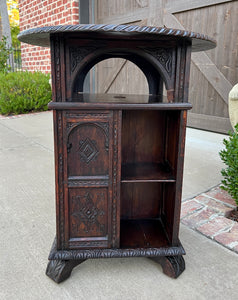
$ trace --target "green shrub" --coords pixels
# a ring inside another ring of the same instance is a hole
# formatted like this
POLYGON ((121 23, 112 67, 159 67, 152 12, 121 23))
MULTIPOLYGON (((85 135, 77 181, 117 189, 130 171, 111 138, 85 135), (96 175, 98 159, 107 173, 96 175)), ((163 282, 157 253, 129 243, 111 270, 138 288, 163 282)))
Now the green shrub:
POLYGON ((1 72, 5 73, 10 71, 11 69, 11 68, 7 63, 8 59, 10 55, 13 51, 13 49, 12 48, 8 49, 7 46, 7 39, 4 35, 0 41, 0 72, 1 72))
POLYGON ((39 72, 32 73, 28 72, 14 72, 10 73, 0 73, 0 113, 5 115, 14 114, 18 114, 38 111, 42 111, 47 110, 47 105, 51 98, 51 88, 49 82, 49 74, 46 74, 39 72))
POLYGON ((232 196, 235 201, 237 206, 238 206, 238 123, 235 127, 235 129, 234 133, 230 132, 229 133, 229 140, 224 139, 223 144, 225 145, 225 149, 219 152, 222 161, 227 165, 227 169, 222 169, 221 174, 223 175, 224 179, 222 180, 222 184, 221 188, 227 191, 232 196))

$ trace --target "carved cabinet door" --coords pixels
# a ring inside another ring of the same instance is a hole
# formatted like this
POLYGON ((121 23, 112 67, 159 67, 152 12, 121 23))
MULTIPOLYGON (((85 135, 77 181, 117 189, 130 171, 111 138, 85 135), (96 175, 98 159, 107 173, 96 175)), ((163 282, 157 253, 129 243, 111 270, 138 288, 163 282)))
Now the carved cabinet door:
POLYGON ((113 189, 117 188, 113 184, 112 176, 113 170, 113 154, 114 142, 113 135, 114 123, 113 112, 107 111, 100 111, 90 112, 82 111, 80 112, 64 112, 63 121, 63 150, 65 159, 63 167, 64 169, 64 208, 63 225, 58 227, 65 232, 59 236, 65 241, 61 241, 65 248, 72 249, 100 247, 105 248, 110 248, 115 240, 115 223, 113 227, 113 220, 116 221, 112 216, 112 201, 113 189))

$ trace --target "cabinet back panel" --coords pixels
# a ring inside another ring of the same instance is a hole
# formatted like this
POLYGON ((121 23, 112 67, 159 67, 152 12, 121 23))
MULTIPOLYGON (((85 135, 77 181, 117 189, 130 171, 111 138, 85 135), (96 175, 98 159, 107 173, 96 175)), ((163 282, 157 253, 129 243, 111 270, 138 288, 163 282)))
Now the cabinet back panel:
POLYGON ((122 120, 122 163, 134 163, 151 162, 158 163, 164 161, 164 153, 165 149, 164 145, 165 137, 165 113, 161 111, 137 111, 129 110, 127 111, 123 111, 122 120))
POLYGON ((161 205, 160 201, 162 201, 162 187, 160 183, 123 183, 121 186, 121 219, 157 218, 160 214, 160 209, 161 205))

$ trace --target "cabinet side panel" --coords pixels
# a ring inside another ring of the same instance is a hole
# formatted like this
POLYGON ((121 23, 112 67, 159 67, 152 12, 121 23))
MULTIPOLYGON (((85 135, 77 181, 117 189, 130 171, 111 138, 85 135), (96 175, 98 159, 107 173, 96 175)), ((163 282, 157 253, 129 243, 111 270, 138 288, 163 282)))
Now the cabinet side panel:
POLYGON ((56 221, 57 231, 56 229, 57 235, 57 249, 65 249, 65 228, 64 205, 64 175, 63 152, 63 132, 62 115, 62 111, 54 111, 53 117, 54 121, 54 141, 55 163, 55 177, 56 199, 56 221))
POLYGON ((168 183, 164 184, 163 199, 163 210, 162 217, 165 229, 170 242, 174 245, 177 245, 178 239, 180 220, 181 203, 182 187, 183 171, 184 159, 185 135, 186 127, 186 121, 187 111, 182 111, 177 114, 177 118, 174 118, 174 122, 171 119, 172 114, 168 120, 170 125, 167 126, 167 144, 166 142, 168 148, 166 152, 167 158, 173 166, 174 171, 175 175, 176 181, 175 183, 168 183), (169 152, 169 147, 171 149, 169 152))
POLYGON ((187 113, 187 111, 181 111, 180 116, 179 137, 178 146, 179 144, 178 151, 177 169, 176 180, 175 202, 174 209, 175 209, 174 218, 174 222, 172 239, 173 245, 177 244, 178 242, 179 229, 180 221, 181 203, 182 191, 183 177, 184 161, 185 139, 186 135, 187 113))
POLYGON ((175 100, 176 98, 178 102, 188 102, 188 98, 189 78, 190 69, 191 55, 191 42, 189 41, 183 41, 178 45, 177 50, 177 64, 176 68, 175 85, 175 100))

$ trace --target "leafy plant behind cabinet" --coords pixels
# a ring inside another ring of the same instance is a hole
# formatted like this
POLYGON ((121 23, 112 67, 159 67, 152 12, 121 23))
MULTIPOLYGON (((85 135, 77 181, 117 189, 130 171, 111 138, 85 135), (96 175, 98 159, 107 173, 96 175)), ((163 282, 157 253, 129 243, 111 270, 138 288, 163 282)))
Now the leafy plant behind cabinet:
POLYGON ((227 168, 222 169, 221 174, 223 175, 224 179, 222 180, 222 184, 221 188, 225 190, 232 196, 236 203, 236 204, 238 208, 238 124, 236 124, 234 133, 230 132, 229 133, 229 138, 228 140, 224 139, 223 144, 225 145, 225 149, 221 150, 219 154, 223 162, 226 164, 227 168))

